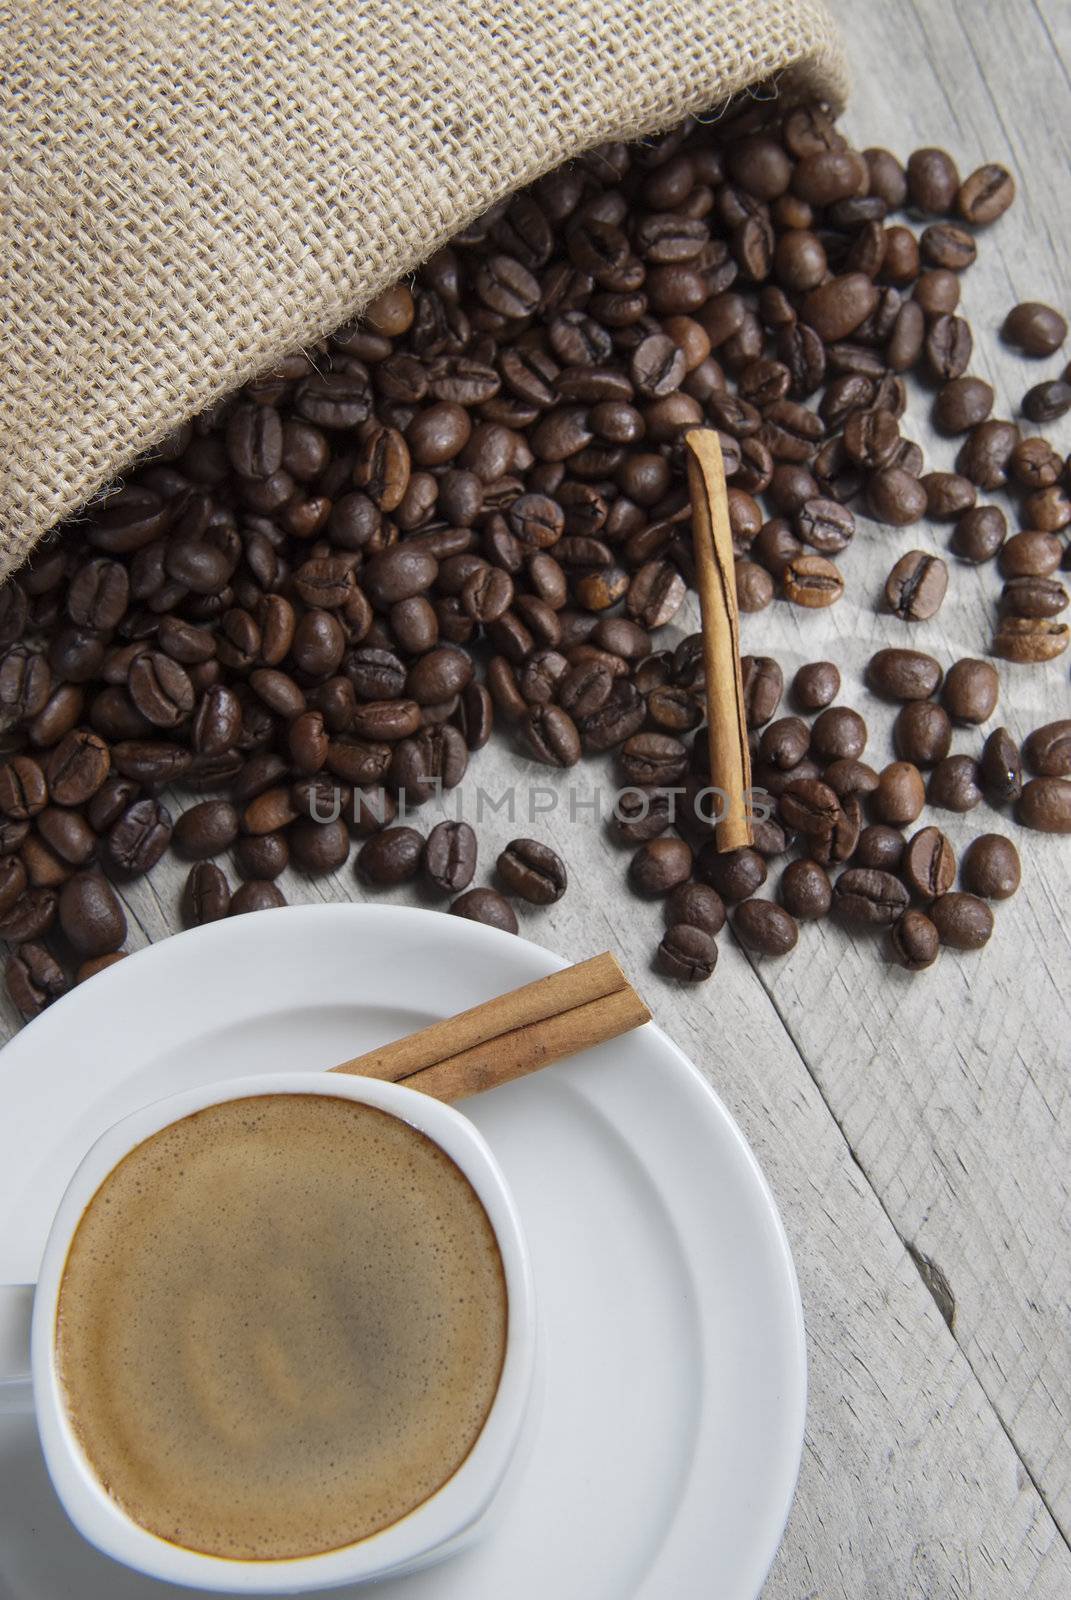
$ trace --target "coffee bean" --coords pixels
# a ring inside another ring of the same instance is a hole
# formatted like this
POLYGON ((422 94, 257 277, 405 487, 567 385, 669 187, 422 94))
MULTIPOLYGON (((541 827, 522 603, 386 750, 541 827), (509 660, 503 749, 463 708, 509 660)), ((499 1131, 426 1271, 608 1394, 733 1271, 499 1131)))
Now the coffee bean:
MULTIPOLYGON (((535 905, 550 905, 562 897, 568 885, 566 868, 556 852, 535 840, 517 839, 510 842, 497 858, 497 873, 506 889, 535 905)), ((643 847, 653 850, 654 844, 643 847)))
POLYGON ((771 901, 751 898, 741 902, 736 908, 732 921, 734 936, 745 948, 761 956, 778 958, 787 954, 795 947, 798 937, 798 929, 794 918, 785 908, 771 901))
POLYGON ((799 778, 792 776, 780 796, 779 809, 781 819, 786 828, 813 836, 819 836, 831 833, 841 816, 839 797, 832 788, 815 778, 799 778))
POLYGON ((940 705, 928 700, 907 702, 898 713, 893 726, 893 738, 897 753, 901 759, 921 768, 932 767, 947 756, 951 747, 952 725, 947 713, 940 705))
POLYGON ((710 978, 715 970, 718 956, 718 949, 713 935, 704 929, 687 922, 677 922, 668 927, 658 947, 657 964, 661 971, 670 977, 682 982, 702 982, 710 978))
POLYGON ((581 753, 580 735, 571 717, 561 706, 549 704, 533 706, 528 712, 522 729, 528 747, 537 760, 556 767, 570 767, 579 761, 581 753))
POLYGON ((974 506, 976 495, 975 487, 969 480, 955 473, 934 472, 924 475, 921 481, 927 496, 927 514, 933 520, 955 520, 974 506))
POLYGON ((870 475, 867 487, 868 504, 872 516, 880 522, 896 526, 904 526, 919 520, 925 514, 927 501, 926 491, 916 477, 899 466, 888 466, 870 475))
POLYGON ((107 778, 111 764, 111 754, 104 740, 85 729, 72 729, 50 752, 46 766, 49 793, 56 803, 69 806, 84 805, 101 787, 107 778))
POLYGON ((6 917, 13 909, 27 887, 26 873, 22 860, 14 856, 0 857, 0 918, 6 917))
POLYGON ((929 779, 928 792, 929 803, 937 807, 963 813, 972 809, 982 801, 981 773, 977 762, 967 754, 946 756, 935 765, 929 779))
POLYGON ((1038 357, 1051 355, 1060 348, 1067 336, 1067 323, 1065 318, 1051 307, 1039 302, 1024 302, 1017 305, 1007 314, 1001 330, 1004 340, 1027 356, 1038 357))
POLYGON ((1015 424, 998 419, 988 419, 972 427, 956 458, 956 470, 980 488, 990 491, 1004 487, 1007 482, 1009 465, 1013 453, 1020 440, 1020 432, 1015 424))
POLYGON ((782 573, 782 581, 786 597, 794 603, 810 608, 821 608, 833 604, 844 592, 845 582, 842 574, 830 561, 819 555, 803 555, 790 559, 782 573))
POLYGON ((0 768, 0 808, 6 816, 18 822, 27 821, 41 813, 48 804, 49 790, 45 774, 34 758, 24 755, 15 755, 0 768))
POLYGON ((19 945, 8 961, 5 974, 8 991, 13 1002, 25 1018, 30 1019, 40 1014, 54 999, 58 998, 69 989, 69 981, 53 955, 45 946, 32 941, 19 945))
POLYGON ((840 690, 840 672, 832 662, 821 661, 802 666, 795 674, 792 685, 792 697, 796 705, 805 712, 818 711, 831 704, 840 690))
POLYGON ((612 833, 623 844, 638 844, 657 837, 666 831, 676 817, 676 796, 662 792, 632 793, 625 791, 616 798, 610 824, 612 833))
POLYGON ((100 873, 84 872, 77 874, 65 883, 60 893, 58 904, 58 916, 62 931, 76 953, 83 958, 100 956, 117 950, 126 937, 127 927, 126 917, 112 887, 100 873))
POLYGON ((989 735, 984 745, 979 764, 981 782, 992 803, 1001 804, 1017 800, 1022 791, 1022 765, 1018 747, 1006 728, 998 728, 989 735))
POLYGON ((286 901, 282 892, 274 882, 251 879, 241 884, 234 892, 230 900, 229 915, 237 915, 277 908, 285 905, 286 901))
POLYGON ((1038 831, 1054 833, 1071 833, 1071 780, 1061 777, 1045 777, 1032 778, 1025 784, 1016 806, 1016 818, 1022 825, 1038 831))
POLYGON ((138 710, 154 727, 173 728, 193 709, 195 698, 193 688, 186 670, 169 656, 157 651, 146 651, 132 662, 128 679, 128 687, 131 699, 138 710))
POLYGON ((940 558, 921 551, 911 551, 900 558, 891 570, 885 584, 885 597, 891 611, 905 621, 928 620, 939 610, 947 589, 948 571, 946 564, 940 558))
POLYGON ((955 891, 944 894, 932 903, 929 914, 937 930, 941 944, 962 951, 977 950, 989 941, 993 928, 993 915, 988 905, 974 894, 955 891))
POLYGON ((508 899, 492 888, 476 888, 468 890, 454 901, 449 909, 452 914, 482 923, 508 933, 516 934, 518 930, 516 915, 508 899))
POLYGON ((992 559, 1004 545, 1007 528, 1006 519, 1000 508, 993 506, 974 506, 957 518, 951 541, 951 547, 955 553, 964 559, 979 564, 992 559))
POLYGON ((829 913, 832 902, 832 887, 828 874, 823 866, 812 860, 804 858, 788 863, 782 874, 778 890, 781 902, 787 911, 798 920, 820 919, 829 913))
POLYGON ((746 847, 722 852, 710 841, 702 847, 696 862, 697 875, 701 882, 715 890, 724 902, 731 904, 744 900, 756 893, 766 880, 767 872, 766 862, 756 850, 746 847))
POLYGON ((1066 624, 1051 620, 1023 618, 1008 616, 1002 619, 996 632, 993 645, 994 654, 1015 663, 1039 662, 1055 659, 1067 649, 1071 632, 1066 624))
POLYGON ((1062 719, 1047 724, 1032 731, 1023 743, 1023 758, 1029 771, 1039 777, 1071 777, 1071 719, 1062 719))
POLYGON ((356 862, 356 874, 363 882, 374 887, 393 886, 413 878, 420 868, 425 842, 423 836, 415 829, 405 826, 393 826, 374 834, 366 840, 357 853, 356 862))
POLYGON ((888 871, 873 868, 851 867, 841 872, 834 885, 833 906, 839 917, 850 924, 875 927, 890 926, 897 922, 908 906, 908 890, 900 880, 888 871))
POLYGON ((761 727, 773 717, 779 705, 783 690, 783 675, 779 665, 773 658, 758 656, 743 656, 741 661, 744 701, 748 727, 761 727))
POLYGON ((1015 183, 1010 173, 998 164, 988 163, 975 170, 960 186, 956 199, 957 210, 964 220, 974 226, 985 226, 996 220, 1009 208, 1015 198, 1015 183))
POLYGON ((662 896, 690 877, 693 863, 692 851, 685 841, 671 837, 660 837, 641 845, 631 860, 629 868, 629 884, 636 893, 646 896, 662 896))
POLYGON ((949 214, 961 187, 958 172, 953 160, 945 151, 938 148, 928 147, 917 150, 909 157, 906 172, 909 201, 912 207, 923 214, 949 214))
POLYGON ((903 853, 900 871, 908 887, 915 895, 924 900, 931 900, 948 892, 954 884, 956 875, 956 862, 955 851, 947 838, 938 828, 930 826, 922 829, 910 839, 903 853))
POLYGON ((937 660, 920 652, 896 648, 879 650, 870 660, 867 669, 867 682, 874 692, 887 699, 902 702, 928 699, 936 692, 942 681, 942 672, 937 660))
POLYGON ((292 865, 310 875, 322 875, 335 871, 345 863, 349 854, 350 841, 345 821, 340 817, 332 821, 322 822, 303 820, 296 822, 289 832, 289 857, 292 865))
POLYGON ((861 830, 852 859, 857 866, 893 873, 898 872, 905 845, 902 834, 895 828, 882 824, 871 824, 861 830))
POLYGON ((999 695, 999 678, 994 668, 987 662, 975 659, 962 659, 953 664, 945 676, 942 688, 942 701, 953 720, 967 724, 979 724, 987 720, 995 709, 999 695))
POLYGON ((915 821, 925 804, 926 793, 922 778, 917 768, 911 762, 895 761, 882 769, 877 786, 870 797, 870 807, 876 820, 895 825, 903 825, 915 821))
POLYGON ((824 769, 821 780, 842 800, 849 795, 871 794, 878 784, 878 773, 868 764, 853 758, 843 758, 834 761, 824 769))
POLYGON ((258 835, 243 835, 236 841, 234 849, 235 861, 240 876, 244 879, 275 879, 289 866, 290 850, 286 835, 281 832, 258 835))
POLYGON ((139 875, 149 871, 163 855, 171 841, 172 827, 170 814, 158 800, 147 797, 130 804, 112 826, 107 836, 107 851, 116 867, 125 873, 139 875))
POLYGON ((849 273, 832 279, 804 295, 801 311, 802 318, 827 343, 846 338, 871 314, 877 302, 877 290, 870 278, 863 273, 849 273))
POLYGON ((908 908, 893 926, 890 935, 890 946, 892 957, 899 965, 912 972, 922 971, 933 965, 939 954, 940 936, 936 927, 929 917, 917 909, 908 908))
POLYGON ((1071 408, 1071 383, 1059 378, 1040 383, 1030 388, 1022 399, 1022 412, 1030 421, 1040 424, 1050 423, 1064 416, 1071 408))
POLYGON ((699 929, 713 938, 725 924, 726 914, 724 902, 714 888, 704 883, 686 882, 675 887, 666 900, 664 911, 667 927, 686 925, 699 929))
POLYGON ((977 424, 985 421, 990 415, 994 401, 994 391, 991 385, 979 378, 971 376, 961 376, 945 382, 937 393, 933 409, 934 424, 940 432, 950 435, 966 433, 977 424))
POLYGON ((961 865, 961 878, 965 888, 975 895, 989 899, 1005 899, 1013 896, 1019 886, 1021 875, 1020 859, 1014 844, 1004 836, 990 833, 981 835, 972 840, 965 853, 961 865))
POLYGON ((855 711, 848 707, 832 706, 820 712, 811 729, 810 748, 814 755, 823 761, 836 761, 859 758, 866 745, 867 739, 867 724, 855 711))
POLYGON ((209 800, 189 808, 178 819, 174 826, 173 841, 175 849, 186 859, 201 860, 220 854, 236 840, 239 830, 239 816, 235 807, 224 800, 209 800))

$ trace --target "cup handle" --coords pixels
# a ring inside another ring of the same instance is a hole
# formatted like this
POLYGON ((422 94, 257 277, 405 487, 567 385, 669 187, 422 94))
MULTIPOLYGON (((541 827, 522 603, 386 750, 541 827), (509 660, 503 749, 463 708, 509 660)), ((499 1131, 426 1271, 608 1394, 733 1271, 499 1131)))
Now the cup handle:
POLYGON ((27 1403, 30 1378, 30 1334, 34 1289, 33 1285, 0 1285, 0 1411, 23 1408, 27 1403))

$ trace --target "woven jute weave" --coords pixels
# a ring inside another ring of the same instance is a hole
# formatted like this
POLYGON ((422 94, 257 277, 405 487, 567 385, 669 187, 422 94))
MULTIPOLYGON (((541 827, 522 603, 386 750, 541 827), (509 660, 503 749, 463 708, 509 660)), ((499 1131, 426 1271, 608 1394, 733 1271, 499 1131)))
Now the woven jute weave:
POLYGON ((844 100, 844 69, 833 26, 821 0, 470 0, 159 0, 0 0, 0 51, 4 53, 2 195, 6 236, 0 268, 5 344, 0 394, 0 576, 19 564, 44 532, 77 509, 176 425, 290 351, 334 328, 498 198, 594 144, 658 131, 750 84, 773 79, 784 96, 844 100))

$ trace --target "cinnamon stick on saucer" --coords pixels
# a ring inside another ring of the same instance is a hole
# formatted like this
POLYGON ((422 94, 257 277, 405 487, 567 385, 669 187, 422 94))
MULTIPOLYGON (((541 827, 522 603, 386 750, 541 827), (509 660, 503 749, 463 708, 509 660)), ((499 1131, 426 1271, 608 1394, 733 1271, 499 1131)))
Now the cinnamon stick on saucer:
POLYGON ((399 1082, 445 1101, 454 1101, 496 1086, 621 1035, 651 1019, 649 1009, 629 983, 613 955, 607 952, 531 983, 338 1066, 332 1070, 399 1082))
POLYGON ((696 577, 701 609, 711 787, 722 792, 711 801, 712 813, 722 812, 714 830, 717 850, 726 851, 753 844, 750 806, 751 773, 740 656, 739 617, 736 592, 734 561, 723 460, 716 431, 696 428, 685 435, 692 506, 696 577))

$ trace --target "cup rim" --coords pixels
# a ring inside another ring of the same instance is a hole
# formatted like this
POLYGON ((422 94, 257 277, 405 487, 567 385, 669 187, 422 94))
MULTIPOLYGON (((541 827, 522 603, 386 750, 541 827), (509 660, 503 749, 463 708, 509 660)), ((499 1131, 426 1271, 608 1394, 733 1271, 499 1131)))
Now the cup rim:
POLYGON ((219 1593, 292 1593, 384 1576, 421 1563, 462 1538, 485 1514, 502 1480, 519 1438, 532 1381, 536 1322, 530 1257, 516 1207, 497 1161, 477 1128, 453 1107, 400 1084, 353 1075, 294 1071, 221 1080, 160 1099, 113 1124, 89 1149, 67 1187, 49 1232, 35 1293, 31 1338, 34 1403, 45 1461, 62 1505, 79 1531, 103 1553, 153 1578, 219 1593), (396 1116, 430 1138, 455 1162, 475 1189, 494 1230, 506 1280, 508 1323, 503 1367, 490 1412, 468 1456, 441 1487, 399 1521, 357 1543, 312 1555, 255 1562, 215 1556, 177 1546, 137 1524, 108 1494, 91 1467, 68 1418, 59 1377, 54 1338, 60 1287, 71 1242, 89 1202, 107 1176, 134 1147, 177 1120, 217 1104, 263 1094, 323 1094, 366 1104, 396 1116))

